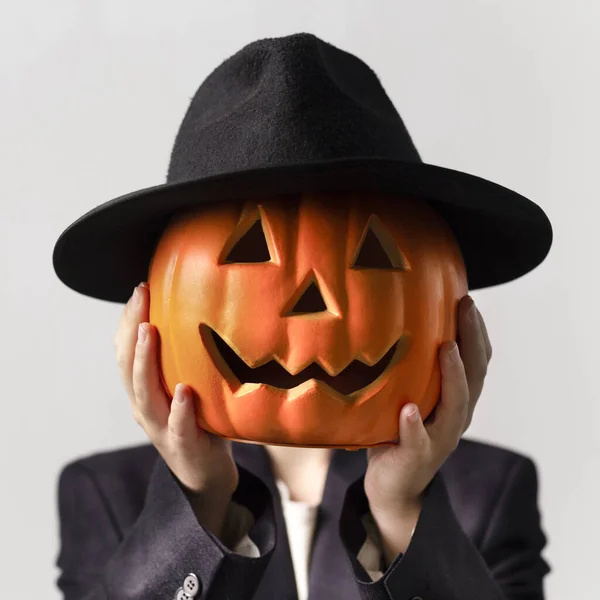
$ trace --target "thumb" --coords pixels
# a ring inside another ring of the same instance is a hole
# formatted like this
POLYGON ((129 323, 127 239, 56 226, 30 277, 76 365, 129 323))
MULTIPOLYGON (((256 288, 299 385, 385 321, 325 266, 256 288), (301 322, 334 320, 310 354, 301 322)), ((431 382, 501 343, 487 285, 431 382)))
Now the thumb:
POLYGON ((399 448, 403 453, 420 454, 426 449, 429 441, 429 437, 422 420, 418 406, 413 403, 409 403, 402 407, 399 418, 399 448))
POLYGON ((189 386, 179 383, 175 386, 175 391, 168 420, 168 429, 172 437, 178 445, 183 449, 193 448, 197 441, 199 434, 199 429, 196 423, 195 415, 193 405, 193 398, 189 386))

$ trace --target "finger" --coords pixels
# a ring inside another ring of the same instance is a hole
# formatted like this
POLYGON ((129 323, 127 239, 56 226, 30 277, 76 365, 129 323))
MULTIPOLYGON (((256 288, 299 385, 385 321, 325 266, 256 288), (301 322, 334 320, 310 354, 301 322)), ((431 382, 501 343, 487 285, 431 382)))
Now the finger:
POLYGON ((479 310, 477 312, 480 324, 480 327, 484 338, 487 360, 489 364, 493 353, 491 343, 489 337, 488 331, 483 318, 479 310))
POLYGON ((199 428, 196 422, 196 418, 193 403, 193 396, 189 387, 180 383, 176 386, 173 400, 168 418, 168 430, 172 436, 178 443, 186 445, 193 444, 199 438, 199 428))
POLYGON ((441 382, 441 391, 440 400, 437 406, 434 420, 425 427, 433 443, 440 452, 449 453, 455 448, 464 430, 468 414, 469 398, 469 390, 464 367, 457 344, 453 341, 444 344, 440 350, 441 382))
POLYGON ((426 450, 430 440, 424 425, 418 408, 415 404, 409 403, 403 407, 400 413, 399 432, 399 444, 403 451, 408 451, 416 453, 422 453, 426 450))
POLYGON ((467 298, 459 307, 458 324, 458 333, 460 352, 470 392, 471 412, 474 410, 476 402, 481 392, 487 371, 488 363, 484 337, 476 306, 471 299, 467 298))
POLYGON ((157 336, 156 329, 148 323, 141 323, 138 328, 139 335, 135 350, 135 354, 132 372, 132 382, 134 393, 135 409, 141 417, 144 423, 144 427, 149 435, 154 435, 167 426, 169 413, 169 399, 160 380, 157 347, 157 336))
POLYGON ((138 333, 138 327, 140 323, 148 320, 149 304, 149 292, 147 284, 144 282, 135 288, 132 296, 122 312, 117 330, 114 339, 114 343, 117 361, 122 381, 130 400, 134 402, 134 395, 132 377, 132 372, 138 333))

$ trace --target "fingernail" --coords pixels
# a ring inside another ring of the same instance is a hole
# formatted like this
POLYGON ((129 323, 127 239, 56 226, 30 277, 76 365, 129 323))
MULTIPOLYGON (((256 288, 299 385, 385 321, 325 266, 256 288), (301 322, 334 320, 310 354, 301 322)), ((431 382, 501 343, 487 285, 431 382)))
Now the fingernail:
POLYGON ((174 398, 177 403, 182 404, 186 399, 185 386, 180 383, 176 385, 175 390, 174 398))
POLYGON ((408 412, 407 417, 409 421, 414 422, 418 420, 419 415, 419 411, 417 406, 413 404, 414 405, 409 405, 411 409, 407 409, 408 412))
POLYGON ((140 289, 142 288, 149 289, 149 285, 145 282, 141 282, 138 286, 135 287, 132 295, 133 305, 138 308, 141 302, 142 296, 140 289))
POLYGON ((138 342, 142 343, 145 342, 147 335, 145 324, 140 324, 138 327, 138 342))
POLYGON ((474 301, 469 295, 468 300, 468 306, 467 315, 468 319, 472 321, 475 319, 477 312, 474 301))
POLYGON ((448 351, 448 359, 453 362, 458 362, 459 356, 458 346, 457 345, 455 341, 452 341, 452 345, 450 347, 448 351))

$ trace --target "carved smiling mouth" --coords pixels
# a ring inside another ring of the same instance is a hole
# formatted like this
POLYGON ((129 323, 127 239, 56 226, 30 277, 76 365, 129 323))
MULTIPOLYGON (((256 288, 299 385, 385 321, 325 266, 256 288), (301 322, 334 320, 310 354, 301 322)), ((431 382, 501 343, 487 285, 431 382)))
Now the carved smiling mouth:
MULTIPOLYGON (((255 368, 250 367, 238 355, 216 332, 206 325, 200 325, 200 333, 205 341, 205 346, 210 352, 218 353, 227 366, 240 383, 260 383, 283 389, 291 389, 309 380, 313 379, 321 381, 339 393, 345 395, 351 394, 367 386, 378 378, 390 364, 397 350, 405 348, 406 344, 400 344, 406 339, 402 336, 375 365, 370 366, 358 360, 352 361, 345 369, 335 376, 329 375, 320 365, 312 363, 295 375, 290 374, 287 370, 274 360, 255 368), (213 344, 208 343, 208 338, 212 339, 213 344)), ((213 361, 217 369, 220 362, 217 356, 213 356, 213 361)))

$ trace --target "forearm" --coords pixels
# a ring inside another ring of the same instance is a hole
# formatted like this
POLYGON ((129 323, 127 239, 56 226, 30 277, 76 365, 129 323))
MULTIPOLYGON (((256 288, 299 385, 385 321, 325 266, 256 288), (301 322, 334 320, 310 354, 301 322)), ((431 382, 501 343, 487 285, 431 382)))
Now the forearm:
POLYGON ((231 513, 231 495, 226 495, 222 497, 210 497, 206 494, 193 494, 185 491, 186 498, 187 498, 199 524, 218 538, 225 543, 223 536, 226 519, 231 513))
POLYGON ((149 483, 143 510, 126 533, 114 529, 101 499, 102 495, 90 474, 81 466, 71 467, 61 483, 61 552, 57 563, 61 572, 58 582, 66 600, 113 598, 117 600, 151 600, 174 596, 188 574, 195 574, 203 590, 237 600, 249 599, 258 585, 272 554, 276 537, 272 505, 269 492, 247 473, 246 488, 252 488, 252 508, 257 517, 255 531, 259 540, 259 558, 253 561, 234 553, 209 527, 225 536, 222 518, 212 504, 209 511, 206 505, 195 512, 164 463, 159 460, 149 483), (242 590, 238 583, 243 580, 245 584, 242 590))
POLYGON ((373 581, 357 558, 357 553, 364 539, 357 532, 356 524, 369 508, 360 480, 351 486, 345 502, 340 523, 340 533, 345 544, 361 598, 365 600, 397 600, 415 597, 439 597, 447 600, 542 600, 541 580, 546 571, 539 554, 541 541, 534 517, 535 497, 528 482, 516 482, 507 493, 506 514, 502 513, 502 523, 494 526, 494 533, 489 535, 496 542, 494 562, 487 563, 482 553, 463 530, 452 508, 443 480, 437 476, 426 491, 413 535, 408 545, 405 538, 410 537, 410 520, 406 519, 403 526, 398 527, 398 520, 379 517, 379 535, 388 538, 384 574, 379 580, 373 581), (517 527, 517 531, 509 537, 510 527, 517 527), (514 538, 520 542, 518 548, 511 545, 514 538), (520 513, 532 516, 525 521, 520 513), (508 496, 515 497, 519 500, 509 502, 508 496), (523 499, 513 495, 520 492, 523 499))
POLYGON ((372 507, 370 512, 377 527, 384 565, 386 569, 393 563, 397 556, 405 554, 410 544, 422 507, 422 500, 417 499, 410 503, 397 503, 396 507, 382 508, 372 507))

